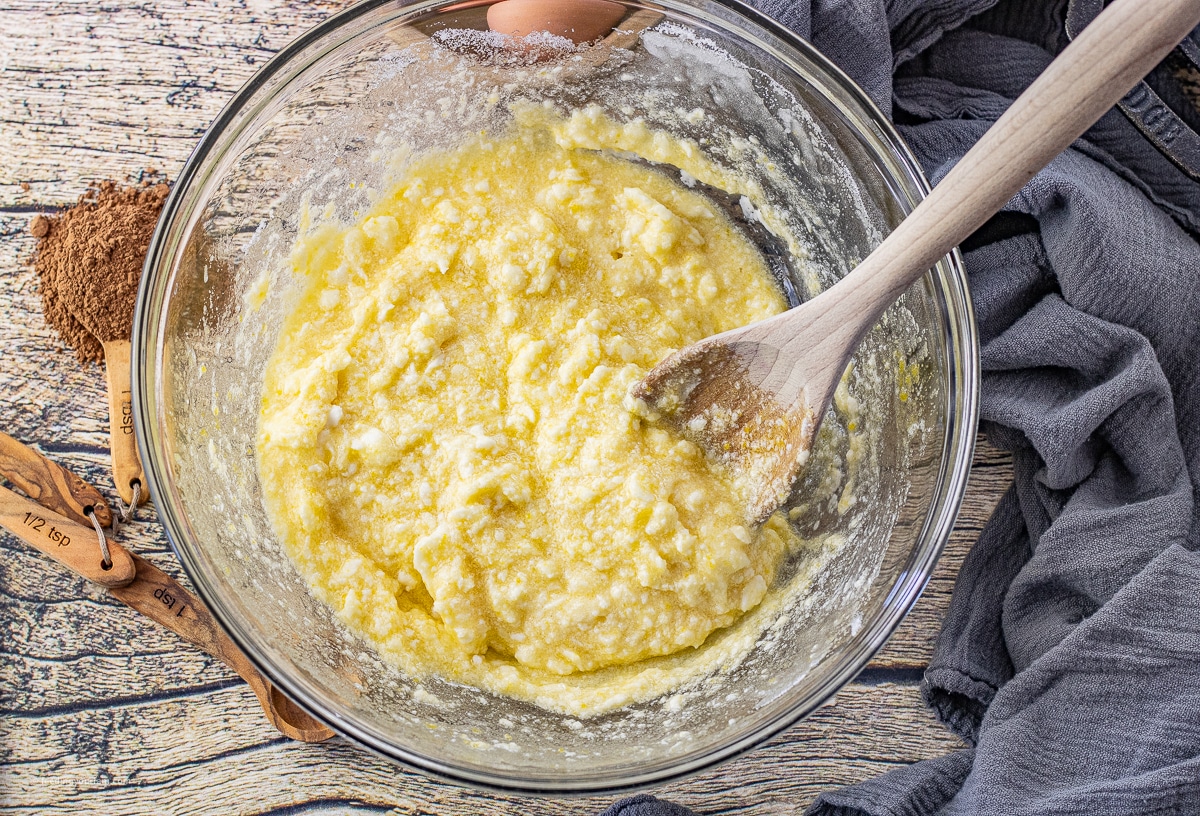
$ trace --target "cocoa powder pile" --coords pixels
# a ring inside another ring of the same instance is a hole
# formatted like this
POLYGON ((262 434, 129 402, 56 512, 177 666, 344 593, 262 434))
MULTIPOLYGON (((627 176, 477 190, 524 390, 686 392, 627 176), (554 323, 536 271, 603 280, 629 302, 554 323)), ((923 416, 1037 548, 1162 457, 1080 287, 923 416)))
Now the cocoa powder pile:
POLYGON ((56 216, 36 215, 28 229, 39 241, 33 264, 38 274, 45 318, 84 363, 103 361, 102 341, 130 338, 138 286, 149 243, 168 192, 168 184, 144 182, 137 186, 123 186, 113 181, 104 181, 81 196, 77 204, 56 216))

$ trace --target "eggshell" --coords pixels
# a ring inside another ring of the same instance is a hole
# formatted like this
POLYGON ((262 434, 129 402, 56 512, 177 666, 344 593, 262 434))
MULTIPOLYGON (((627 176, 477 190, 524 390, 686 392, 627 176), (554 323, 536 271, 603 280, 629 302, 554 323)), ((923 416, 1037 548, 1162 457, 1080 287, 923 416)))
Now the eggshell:
POLYGON ((487 14, 488 27, 493 31, 518 37, 542 31, 567 38, 578 44, 592 42, 608 34, 626 13, 626 6, 607 0, 503 0, 489 7, 487 14))

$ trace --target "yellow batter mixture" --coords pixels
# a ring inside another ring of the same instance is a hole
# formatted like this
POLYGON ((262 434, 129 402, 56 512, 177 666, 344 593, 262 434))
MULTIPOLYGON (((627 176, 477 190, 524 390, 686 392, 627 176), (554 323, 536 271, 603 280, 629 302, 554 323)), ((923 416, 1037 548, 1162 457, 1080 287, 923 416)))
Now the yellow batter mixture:
POLYGON ((277 533, 316 595, 387 658, 415 677, 437 674, 578 716, 658 695, 710 666, 694 650, 761 603, 786 552, 801 545, 779 514, 758 532, 746 527, 735 486, 691 444, 645 423, 624 406, 629 387, 670 352, 712 334, 777 313, 786 306, 756 250, 706 199, 653 169, 570 144, 561 127, 528 118, 503 136, 479 136, 454 152, 415 159, 400 185, 355 226, 310 228, 292 253, 292 265, 308 286, 285 326, 267 372, 258 443, 262 484, 277 533))

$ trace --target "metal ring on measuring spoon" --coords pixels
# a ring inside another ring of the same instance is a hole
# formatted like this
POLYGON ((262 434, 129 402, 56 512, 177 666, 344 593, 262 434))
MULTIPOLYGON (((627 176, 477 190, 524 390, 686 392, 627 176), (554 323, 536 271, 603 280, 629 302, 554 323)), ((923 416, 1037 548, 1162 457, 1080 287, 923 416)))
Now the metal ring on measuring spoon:
MULTIPOLYGON (((110 551, 109 546, 101 525, 91 507, 85 508, 85 513, 91 521, 96 531, 102 556, 101 567, 106 570, 111 569, 113 564, 110 551)), ((114 529, 116 524, 114 515, 114 529)))
POLYGON ((112 528, 114 539, 117 535, 118 527, 118 516, 120 523, 128 523, 134 520, 136 509, 141 500, 141 491, 142 489, 140 480, 133 480, 131 484, 133 492, 132 501, 129 505, 126 505, 118 492, 116 499, 120 512, 113 515, 112 524, 112 528))

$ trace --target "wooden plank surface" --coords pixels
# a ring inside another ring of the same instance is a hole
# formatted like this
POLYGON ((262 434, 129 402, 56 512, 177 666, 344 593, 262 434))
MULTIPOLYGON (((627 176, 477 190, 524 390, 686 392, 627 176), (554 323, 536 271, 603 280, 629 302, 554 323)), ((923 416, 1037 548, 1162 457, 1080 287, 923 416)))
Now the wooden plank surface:
MULTIPOLYGON (((514 798, 445 785, 396 768, 341 741, 315 746, 291 742, 275 734, 257 713, 250 693, 240 686, 59 710, 5 715, 0 774, 9 807, 41 813, 264 813, 305 802, 329 804, 351 801, 404 813, 455 813, 596 814, 611 800, 514 798)), ((837 706, 827 708, 746 758, 656 792, 707 813, 789 814, 828 786, 858 781, 921 758, 946 753, 962 746, 921 707, 915 686, 885 683, 874 685, 856 684, 841 692, 837 706)))
MULTIPOLYGON (((608 800, 513 799, 436 783, 366 753, 340 739, 318 746, 290 743, 269 728, 250 693, 227 669, 78 579, 72 578, 10 536, 0 536, 0 808, 16 813, 406 813, 596 813, 608 800)), ((258 66, 288 40, 344 4, 298 0, 65 0, 0 0, 0 395, 0 427, 67 465, 113 497, 107 473, 106 414, 101 368, 79 365, 44 323, 28 258, 34 247, 25 227, 32 213, 69 204, 94 181, 137 175, 152 167, 173 177, 211 118, 258 66)), ((895 636, 859 679, 841 692, 836 702, 757 751, 698 777, 658 791, 706 813, 797 813, 821 790, 961 747, 920 704, 918 686, 962 559, 1012 475, 1008 457, 983 444, 979 452, 959 524, 926 592, 895 636)), ((121 535, 128 546, 177 577, 180 570, 150 509, 121 535)))

